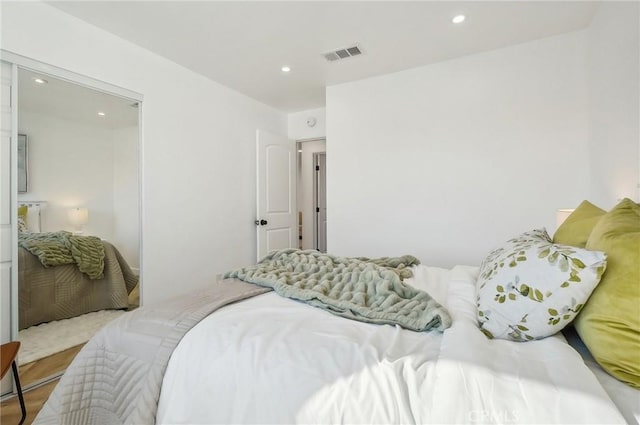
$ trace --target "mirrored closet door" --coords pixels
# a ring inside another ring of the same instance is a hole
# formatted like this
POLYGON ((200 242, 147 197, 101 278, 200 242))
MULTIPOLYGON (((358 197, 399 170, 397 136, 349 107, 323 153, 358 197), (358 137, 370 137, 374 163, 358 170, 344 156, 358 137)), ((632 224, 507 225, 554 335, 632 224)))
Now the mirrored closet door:
POLYGON ((139 121, 141 100, 116 95, 44 73, 17 67, 17 157, 14 161, 17 191, 15 204, 17 232, 14 263, 16 267, 17 297, 12 297, 13 333, 21 343, 19 361, 23 387, 39 384, 62 372, 84 343, 105 324, 139 305, 140 265, 140 207, 139 156, 140 136, 139 121))

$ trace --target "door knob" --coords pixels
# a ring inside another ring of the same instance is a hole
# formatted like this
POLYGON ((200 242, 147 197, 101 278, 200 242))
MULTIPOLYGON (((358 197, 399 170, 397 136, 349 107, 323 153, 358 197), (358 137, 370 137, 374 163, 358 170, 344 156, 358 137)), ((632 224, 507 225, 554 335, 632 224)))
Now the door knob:
POLYGON ((268 221, 263 219, 259 219, 261 220, 255 220, 255 224, 258 225, 263 226, 268 224, 268 221))

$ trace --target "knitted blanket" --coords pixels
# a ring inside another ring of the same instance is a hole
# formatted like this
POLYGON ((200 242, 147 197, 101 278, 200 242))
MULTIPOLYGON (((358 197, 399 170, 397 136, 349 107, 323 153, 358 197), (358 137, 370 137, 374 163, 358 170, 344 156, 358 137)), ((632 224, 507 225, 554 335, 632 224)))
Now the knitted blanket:
POLYGON ((69 264, 76 264, 79 270, 91 279, 100 279, 104 277, 104 260, 105 254, 104 247, 100 238, 92 236, 77 236, 65 231, 58 232, 34 233, 19 233, 18 240, 19 246, 24 248, 37 257, 45 267, 50 267, 69 264))
POLYGON ((338 257, 310 250, 304 251, 286 249, 269 254, 257 264, 226 273, 225 278, 232 277, 251 283, 271 288, 281 296, 298 300, 340 316, 369 323, 399 325, 404 328, 416 331, 426 331, 434 329, 442 331, 450 326, 451 320, 447 311, 426 293, 403 283, 402 278, 411 275, 408 265, 420 264, 416 257, 408 256, 372 260, 368 259, 338 257))

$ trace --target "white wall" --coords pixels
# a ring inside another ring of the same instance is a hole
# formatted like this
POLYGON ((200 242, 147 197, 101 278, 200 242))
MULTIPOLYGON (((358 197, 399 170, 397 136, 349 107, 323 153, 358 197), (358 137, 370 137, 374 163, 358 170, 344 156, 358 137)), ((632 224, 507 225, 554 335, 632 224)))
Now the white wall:
POLYGON ((18 196, 18 201, 47 201, 47 208, 42 214, 41 231, 74 230, 67 217, 68 209, 75 207, 86 207, 89 211, 89 223, 83 227, 84 234, 97 236, 111 241, 114 235, 113 216, 114 194, 113 185, 114 175, 113 136, 112 131, 98 126, 60 118, 19 108, 19 133, 28 135, 28 192, 18 196))
POLYGON ((143 119, 142 180, 143 220, 142 297, 146 304, 210 284, 218 273, 253 262, 256 256, 255 237, 255 132, 258 127, 281 135, 287 133, 287 116, 159 56, 42 3, 2 2, 2 48, 6 50, 142 93, 144 97, 142 113, 143 119))
POLYGON ((640 131, 639 127, 640 115, 639 99, 640 59, 640 31, 639 20, 640 8, 638 2, 602 2, 588 30, 589 108, 589 143, 591 154, 591 176, 590 181, 592 201, 604 208, 609 208, 615 205, 620 198, 628 197, 640 202, 640 131))
POLYGON ((326 108, 319 108, 288 114, 288 137, 292 140, 299 140, 319 138, 324 138, 326 135, 326 108), (308 118, 315 118, 316 124, 311 128, 307 123, 308 118))
POLYGON ((330 87, 327 91, 327 136, 328 250, 336 254, 374 256, 412 253, 430 265, 478 264, 493 246, 520 232, 541 226, 554 230, 556 209, 576 204, 589 195, 587 111, 586 33, 581 31, 383 76, 330 87))
POLYGON ((113 243, 133 269, 139 269, 139 250, 140 246, 139 237, 139 180, 138 176, 139 168, 138 142, 140 129, 136 126, 113 130, 113 207, 113 243))

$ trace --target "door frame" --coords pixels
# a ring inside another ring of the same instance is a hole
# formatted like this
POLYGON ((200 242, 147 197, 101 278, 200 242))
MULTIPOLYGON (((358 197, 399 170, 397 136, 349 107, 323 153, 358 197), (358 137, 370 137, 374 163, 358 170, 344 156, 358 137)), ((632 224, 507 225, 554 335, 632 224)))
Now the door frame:
MULTIPOLYGON (((301 169, 304 160, 301 156, 302 150, 302 146, 307 142, 325 142, 325 151, 312 152, 312 158, 311 162, 313 167, 315 164, 315 153, 327 153, 326 143, 327 137, 323 136, 322 137, 318 137, 302 139, 295 140, 299 150, 298 160, 298 175, 301 179, 296 195, 296 207, 298 212, 302 212, 302 219, 303 223, 301 231, 301 235, 305 234, 305 228, 309 218, 305 215, 304 192, 306 189, 304 186, 304 177, 300 173, 306 171, 301 169)), ((316 214, 314 212, 311 216, 315 217, 311 220, 312 234, 311 242, 314 248, 317 246, 315 218, 316 214)), ((311 192, 312 204, 309 210, 313 211, 316 195, 315 171, 314 173, 311 184, 312 188, 312 194, 311 192)), ((302 244, 303 248, 306 244, 303 236, 302 244)))
MULTIPOLYGON (((318 210, 319 200, 319 187, 320 183, 318 177, 318 171, 316 167, 320 166, 319 165, 319 156, 325 156, 325 178, 326 176, 326 151, 322 152, 315 152, 312 154, 313 158, 313 165, 315 169, 313 175, 313 210, 315 210, 313 214, 313 226, 314 230, 313 235, 313 241, 314 249, 319 250, 319 243, 318 239, 319 233, 318 210)), ((326 177, 325 179, 325 207, 326 205, 326 177)))
MULTIPOLYGON (((144 192, 144 147, 143 94, 49 64, 5 50, 0 48, 0 59, 12 65, 13 70, 12 105, 16 105, 12 112, 12 131, 11 140, 12 147, 11 170, 11 221, 13 225, 12 233, 11 288, 11 340, 18 340, 19 303, 18 292, 18 271, 17 210, 18 206, 17 175, 18 99, 19 94, 18 77, 19 68, 46 75, 94 90, 127 99, 138 103, 138 211, 139 217, 138 228, 139 250, 139 288, 143 288, 144 273, 143 258, 143 246, 144 210, 143 206, 144 192)), ((140 306, 143 306, 143 291, 140 289, 140 306)))

